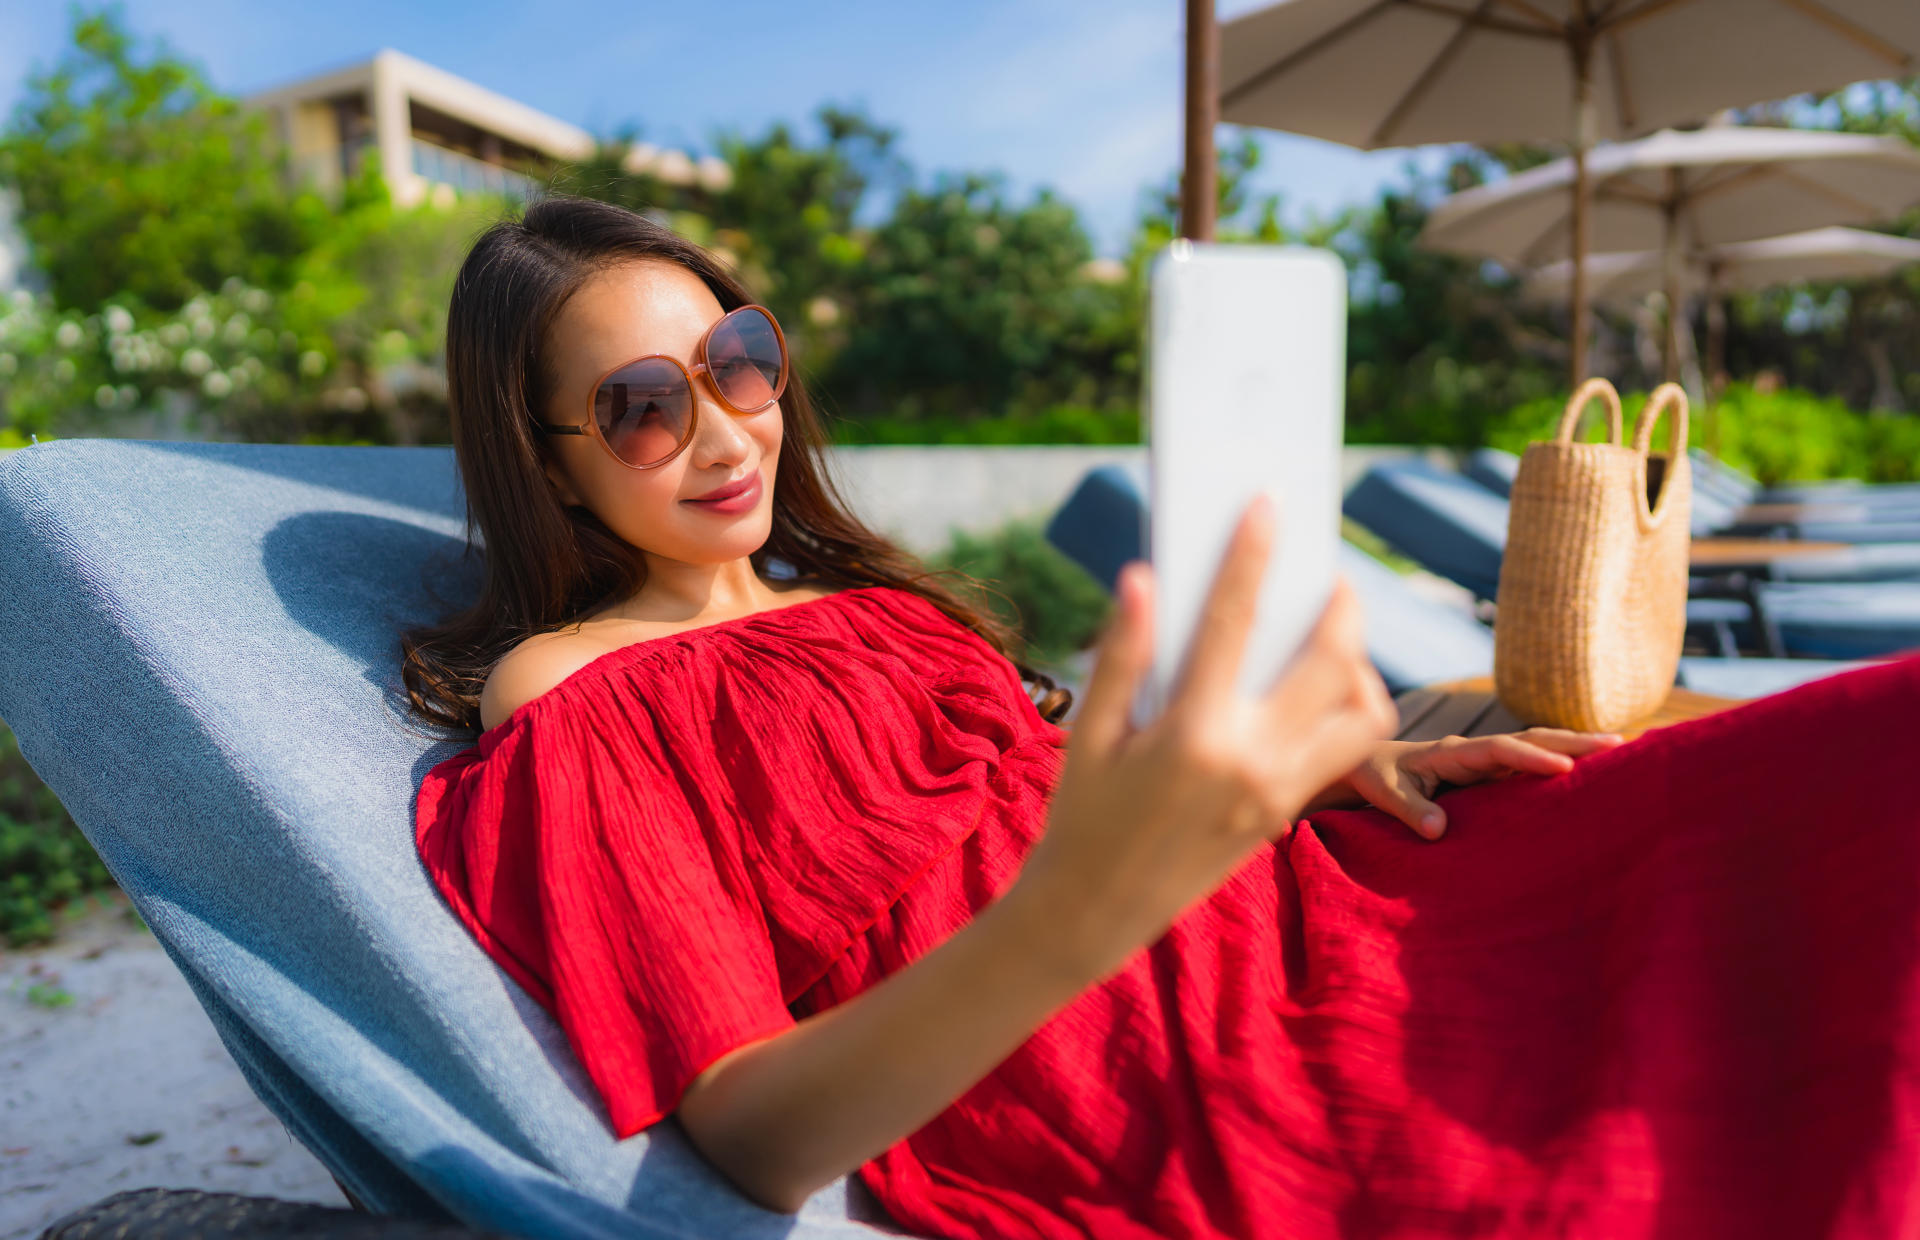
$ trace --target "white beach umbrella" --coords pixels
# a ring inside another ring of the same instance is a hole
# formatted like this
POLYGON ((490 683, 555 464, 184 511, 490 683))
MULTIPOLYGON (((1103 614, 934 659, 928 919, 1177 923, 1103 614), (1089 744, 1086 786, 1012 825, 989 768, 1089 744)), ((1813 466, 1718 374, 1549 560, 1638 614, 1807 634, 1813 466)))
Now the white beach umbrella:
MULTIPOLYGON (((1884 220, 1920 201, 1920 149, 1895 136, 1727 125, 1687 132, 1663 131, 1641 140, 1598 146, 1586 159, 1591 186, 1590 247, 1593 252, 1660 250, 1677 243, 1685 252, 1834 225, 1884 220)), ((1427 248, 1489 257, 1519 271, 1571 256, 1571 160, 1562 159, 1450 196, 1433 207, 1419 240, 1427 248)))
MULTIPOLYGON (((1716 125, 1692 132, 1663 131, 1642 140, 1598 146, 1586 159, 1591 199, 1588 228, 1590 249, 1604 252, 1661 251, 1668 306, 1679 307, 1686 255, 1734 243, 1835 225, 1872 223, 1920 202, 1920 150, 1896 136, 1716 125)), ((1452 196, 1435 206, 1419 238, 1424 247, 1488 257, 1519 271, 1571 256, 1573 227, 1569 190, 1576 174, 1571 160, 1559 160, 1452 196)), ((1670 320, 1665 352, 1670 376, 1677 357, 1679 323, 1670 320)), ((1566 281, 1571 296, 1576 272, 1569 263, 1566 281)), ((1595 292, 1591 273, 1585 296, 1595 292)))
MULTIPOLYGON (((1226 23, 1219 31, 1220 119, 1310 135, 1371 149, 1424 143, 1571 140, 1577 167, 1571 190, 1575 254, 1586 253, 1584 153, 1595 143, 1702 118, 1727 107, 1911 73, 1920 61, 1920 0, 1285 0, 1226 23)), ((1576 273, 1573 349, 1576 378, 1584 370, 1587 312, 1576 273)))
MULTIPOLYGON (((1669 255, 1662 250, 1590 255, 1587 266, 1590 294, 1596 302, 1621 302, 1661 290, 1670 298, 1698 292, 1704 296, 1707 314, 1707 358, 1710 377, 1722 368, 1725 332, 1724 295, 1733 291, 1753 291, 1806 281, 1844 281, 1876 278, 1920 262, 1920 240, 1846 227, 1827 227, 1789 235, 1739 242, 1691 251, 1685 256, 1682 292, 1674 291, 1669 255)), ((1572 262, 1565 259, 1538 269, 1523 283, 1523 297, 1540 302, 1562 302, 1572 283, 1572 262)), ((1669 379, 1679 351, 1675 346, 1668 352, 1669 379)), ((1669 311, 1669 323, 1685 323, 1685 314, 1669 311)))
MULTIPOLYGON (((1752 291, 1806 281, 1841 281, 1876 278, 1920 261, 1920 240, 1846 227, 1827 227, 1785 236, 1733 243, 1685 255, 1683 294, 1752 291)), ((1595 302, 1619 302, 1666 289, 1666 256, 1660 249, 1636 252, 1596 254, 1588 257, 1589 288, 1595 302)), ((1572 262, 1565 260, 1537 269, 1523 284, 1523 295, 1532 300, 1551 303, 1564 301, 1571 286, 1572 262)))
MULTIPOLYGON (((1596 251, 1660 251, 1669 307, 1679 307, 1688 253, 1831 225, 1869 225, 1920 202, 1920 150, 1894 136, 1717 125, 1691 132, 1660 131, 1649 138, 1600 146, 1585 159, 1591 199, 1587 243, 1596 251)), ((1572 159, 1559 159, 1513 177, 1458 193, 1433 208, 1420 235, 1424 247, 1492 258, 1518 271, 1572 256, 1572 159)), ((1678 359, 1680 323, 1670 314, 1665 345, 1669 377, 1678 359)), ((1566 290, 1574 290, 1574 270, 1569 262, 1566 290)), ((1595 296, 1591 273, 1583 296, 1595 296)))

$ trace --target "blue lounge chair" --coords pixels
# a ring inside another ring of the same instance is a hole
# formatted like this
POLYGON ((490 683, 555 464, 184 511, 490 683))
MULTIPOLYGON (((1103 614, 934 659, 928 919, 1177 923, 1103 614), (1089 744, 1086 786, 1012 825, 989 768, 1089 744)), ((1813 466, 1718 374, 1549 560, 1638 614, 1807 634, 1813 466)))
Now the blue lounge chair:
POLYGON ((880 1212, 855 1179, 824 1188, 794 1217, 756 1208, 696 1153, 671 1121, 616 1142, 601 1102, 553 1020, 489 959, 444 905, 416 856, 412 798, 425 771, 469 742, 431 736, 404 716, 396 672, 398 629, 473 595, 476 566, 462 558, 465 507, 449 450, 63 440, 0 456, 0 710, 29 762, 66 805, 188 981, 256 1093, 353 1196, 375 1211, 523 1235, 671 1240, 726 1236, 820 1240, 879 1236, 880 1212))
MULTIPOLYGON (((1709 485, 1697 470, 1690 517, 1694 537, 1721 535, 1784 537, 1853 544, 1841 552, 1779 560, 1767 570, 1771 580, 1813 581, 1920 580, 1920 501, 1909 508, 1822 503, 1832 515, 1851 508, 1846 521, 1826 518, 1776 522, 1754 521, 1746 500, 1733 499, 1709 485)), ((1460 472, 1503 498, 1509 496, 1520 459, 1513 453, 1486 447, 1468 454, 1460 472)))
MULTIPOLYGON (((1920 647, 1920 583, 1889 581, 1866 584, 1796 584, 1757 583, 1739 590, 1739 598, 1695 598, 1687 605, 1690 625, 1738 643, 1774 648, 1790 654, 1833 659, 1871 658, 1920 647)), ((1508 501, 1460 475, 1413 461, 1374 467, 1349 491, 1344 506, 1348 516, 1433 572, 1458 582, 1481 598, 1495 599, 1506 530, 1508 501)))
POLYGON ((1729 501, 1743 505, 1762 503, 1838 503, 1908 511, 1920 509, 1920 482, 1872 483, 1850 479, 1791 484, 1769 487, 1702 449, 1690 450, 1697 480, 1729 501))
MULTIPOLYGON (((1342 543, 1338 569, 1353 586, 1363 606, 1369 658, 1394 693, 1422 686, 1489 675, 1493 665, 1492 632, 1466 612, 1419 595, 1399 574, 1349 543, 1342 543)), ((1108 465, 1090 471, 1049 521, 1046 537, 1111 592, 1120 566, 1143 553, 1144 469, 1108 465)), ((1678 684, 1725 697, 1758 697, 1859 665, 1851 662, 1818 660, 1682 658, 1678 684)))

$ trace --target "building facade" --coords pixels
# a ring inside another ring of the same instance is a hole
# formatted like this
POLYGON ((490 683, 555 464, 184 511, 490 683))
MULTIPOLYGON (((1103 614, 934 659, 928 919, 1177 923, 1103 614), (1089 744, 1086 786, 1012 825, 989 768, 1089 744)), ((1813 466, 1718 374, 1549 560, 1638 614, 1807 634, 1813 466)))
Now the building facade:
MULTIPOLYGON (((394 199, 403 205, 475 190, 530 198, 545 188, 540 171, 589 156, 595 144, 591 133, 394 50, 384 48, 369 60, 251 95, 243 102, 269 114, 297 177, 323 190, 336 190, 375 154, 394 199)), ((696 161, 684 152, 638 144, 627 154, 626 167, 637 173, 649 173, 669 183, 721 189, 731 180, 726 163, 709 156, 696 161)))

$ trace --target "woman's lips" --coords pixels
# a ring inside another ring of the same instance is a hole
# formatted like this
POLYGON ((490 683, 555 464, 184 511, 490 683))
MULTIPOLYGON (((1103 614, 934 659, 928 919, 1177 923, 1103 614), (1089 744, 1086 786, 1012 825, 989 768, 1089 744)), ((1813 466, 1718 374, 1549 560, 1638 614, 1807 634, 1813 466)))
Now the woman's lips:
POLYGON ((756 470, 740 482, 719 488, 708 494, 714 498, 705 497, 680 501, 705 511, 726 514, 733 514, 752 510, 760 500, 762 487, 760 471, 756 470))

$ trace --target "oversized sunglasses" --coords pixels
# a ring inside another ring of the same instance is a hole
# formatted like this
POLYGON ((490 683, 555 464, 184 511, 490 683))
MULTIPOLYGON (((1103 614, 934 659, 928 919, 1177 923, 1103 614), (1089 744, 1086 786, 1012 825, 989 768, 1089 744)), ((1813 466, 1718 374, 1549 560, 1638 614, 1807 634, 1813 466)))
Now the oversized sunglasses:
POLYGON ((693 390, 694 375, 704 373, 721 406, 737 417, 753 414, 773 406, 784 391, 790 363, 783 333, 768 309, 751 303, 725 314, 704 332, 694 352, 697 360, 691 370, 673 357, 657 354, 636 358, 611 368, 594 384, 588 421, 572 426, 539 421, 536 426, 552 434, 594 435, 620 463, 640 470, 664 465, 685 450, 696 432, 698 403, 693 390))

